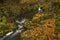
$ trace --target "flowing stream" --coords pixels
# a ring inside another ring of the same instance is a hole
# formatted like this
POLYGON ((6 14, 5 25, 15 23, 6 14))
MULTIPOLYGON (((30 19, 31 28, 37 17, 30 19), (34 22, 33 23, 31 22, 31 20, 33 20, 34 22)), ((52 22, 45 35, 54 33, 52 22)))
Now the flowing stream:
MULTIPOLYGON (((1 38, 0 39, 1 40, 20 40, 20 33, 24 30, 23 25, 23 24, 26 20, 27 19, 23 19, 20 21, 16 20, 16 23, 18 23, 17 27, 19 27, 14 31, 12 31, 8 33, 4 36, 1 38)), ((38 11, 38 12, 42 12, 42 10, 39 6, 38 11)))
POLYGON ((20 21, 16 20, 16 23, 18 23, 18 29, 17 29, 14 31, 12 31, 8 33, 4 36, 1 38, 0 39, 1 40, 20 40, 20 33, 24 30, 23 25, 23 24, 26 20, 27 19, 23 19, 20 21))

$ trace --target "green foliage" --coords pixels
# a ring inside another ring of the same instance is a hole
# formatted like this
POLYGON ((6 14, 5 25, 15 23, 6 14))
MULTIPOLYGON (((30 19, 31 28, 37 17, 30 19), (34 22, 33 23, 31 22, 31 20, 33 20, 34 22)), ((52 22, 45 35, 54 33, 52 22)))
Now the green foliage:
POLYGON ((44 39, 45 40, 49 40, 48 36, 46 35, 44 39))
POLYGON ((4 30, 2 31, 9 29, 8 25, 4 23, 0 23, 0 30, 4 30))
POLYGON ((54 4, 53 2, 53 6, 56 8, 53 10, 55 12, 57 16, 56 23, 56 31, 58 31, 59 33, 60 29, 60 3, 59 2, 55 2, 54 4))
POLYGON ((32 27, 27 23, 29 22, 25 22, 24 25, 24 27, 30 29, 32 27))
POLYGON ((58 31, 59 33, 60 29, 60 3, 55 3, 56 7, 56 10, 55 11, 57 15, 56 24, 57 28, 56 26, 56 31, 58 31))
POLYGON ((5 30, 9 30, 9 27, 6 23, 7 21, 5 16, 2 16, 0 19, 0 37, 3 36, 5 31, 8 32, 5 30))
POLYGON ((1 19, 3 23, 6 23, 7 22, 7 18, 4 16, 3 15, 2 19, 1 19))
POLYGON ((19 15, 21 12, 21 10, 19 6, 15 5, 14 5, 10 7, 10 12, 15 16, 19 15))
POLYGON ((10 17, 14 16, 15 17, 21 13, 21 10, 19 6, 15 5, 11 6, 13 5, 5 5, 4 7, 4 5, 0 7, 0 15, 5 15, 6 17, 10 17))
POLYGON ((58 15, 56 22, 56 31, 60 31, 60 17, 58 15))
POLYGON ((54 11, 57 15, 60 13, 60 3, 59 2, 55 2, 57 3, 54 3, 55 8, 54 11))
POLYGON ((5 8, 6 7, 1 7, 0 10, 0 16, 3 15, 7 16, 8 18, 9 14, 8 12, 10 11, 5 8))

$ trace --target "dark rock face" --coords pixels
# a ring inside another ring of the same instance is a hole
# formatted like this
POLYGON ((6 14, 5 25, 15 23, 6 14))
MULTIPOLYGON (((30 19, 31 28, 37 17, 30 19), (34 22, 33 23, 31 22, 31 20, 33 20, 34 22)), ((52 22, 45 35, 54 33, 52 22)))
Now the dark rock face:
POLYGON ((3 2, 3 0, 0 0, 1 5, 3 2))

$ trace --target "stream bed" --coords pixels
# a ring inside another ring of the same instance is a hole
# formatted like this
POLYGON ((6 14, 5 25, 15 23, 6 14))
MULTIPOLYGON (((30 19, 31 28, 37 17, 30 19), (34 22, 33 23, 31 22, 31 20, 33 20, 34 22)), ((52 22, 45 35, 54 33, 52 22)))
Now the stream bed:
POLYGON ((16 23, 18 23, 17 27, 18 25, 18 29, 15 30, 8 33, 4 36, 1 38, 0 39, 1 40, 20 40, 20 33, 24 30, 23 25, 23 24, 26 20, 27 19, 23 19, 20 21, 16 20, 16 23))

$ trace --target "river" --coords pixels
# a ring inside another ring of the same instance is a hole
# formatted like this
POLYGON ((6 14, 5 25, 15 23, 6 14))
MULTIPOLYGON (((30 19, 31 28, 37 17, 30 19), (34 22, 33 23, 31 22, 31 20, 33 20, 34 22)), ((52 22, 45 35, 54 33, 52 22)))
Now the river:
POLYGON ((1 40, 20 40, 20 33, 24 30, 23 25, 23 24, 26 20, 27 19, 23 19, 20 21, 16 20, 16 23, 18 23, 17 27, 18 25, 18 27, 19 28, 14 31, 12 31, 6 34, 6 35, 1 38, 0 39, 1 40))

